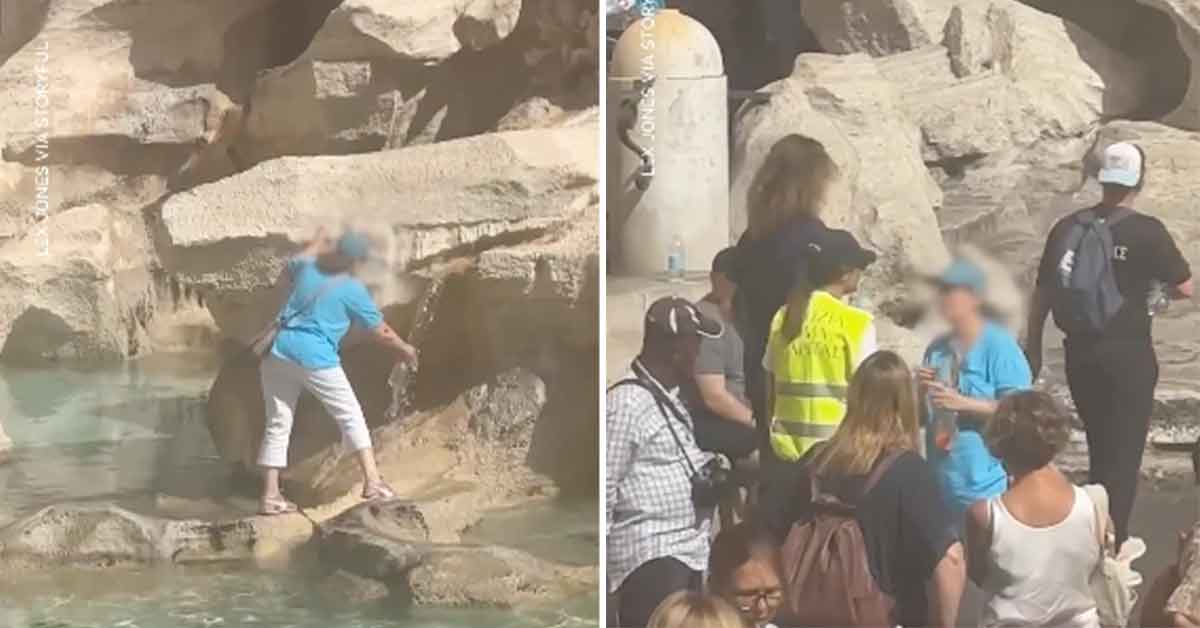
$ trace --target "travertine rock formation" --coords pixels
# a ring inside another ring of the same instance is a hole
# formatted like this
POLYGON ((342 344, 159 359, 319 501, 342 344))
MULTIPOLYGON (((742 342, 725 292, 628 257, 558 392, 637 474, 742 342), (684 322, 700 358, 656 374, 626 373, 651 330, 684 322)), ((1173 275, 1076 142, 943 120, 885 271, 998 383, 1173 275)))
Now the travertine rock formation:
POLYGON ((333 566, 361 577, 385 583, 395 595, 410 599, 419 606, 484 606, 504 608, 562 598, 585 591, 594 579, 591 569, 567 568, 548 563, 518 550, 496 547, 435 544, 430 542, 430 533, 419 504, 394 501, 356 506, 322 525, 318 545, 322 560, 333 566))
MULTIPOLYGON (((1017 280, 1002 300, 1015 306, 1013 293, 1028 289, 1046 230, 1055 219, 1096 199, 1097 188, 1086 181, 1085 157, 1125 119, 1159 122, 1148 143, 1173 132, 1172 142, 1152 149, 1174 156, 1190 142, 1183 131, 1196 129, 1197 51, 1200 47, 1200 4, 1194 0, 1147 0, 1137 3, 1082 0, 878 0, 805 0, 792 33, 811 35, 816 44, 801 48, 839 55, 832 59, 814 52, 801 52, 789 76, 770 84, 747 82, 750 67, 772 67, 776 61, 768 51, 730 68, 730 82, 770 94, 769 104, 745 103, 734 119, 732 221, 735 238, 744 224, 745 192, 767 148, 786 133, 806 134, 822 141, 848 173, 846 193, 828 203, 831 223, 850 226, 885 254, 877 285, 868 281, 865 292, 897 324, 912 327, 913 318, 897 306, 896 294, 910 292, 891 269, 914 269, 922 258, 941 258, 944 246, 974 245, 980 254, 1002 265, 1017 280), (887 250, 887 242, 917 242, 901 251, 887 250)), ((719 2, 694 14, 717 33, 750 27, 745 39, 779 39, 765 24, 744 19, 742 11, 719 2)), ((1190 220, 1178 212, 1158 211, 1157 193, 1147 192, 1142 201, 1186 241, 1190 220)))
MULTIPOLYGON (((98 205, 107 208, 117 225, 140 221, 156 229, 162 209, 178 193, 232 176, 276 157, 358 154, 485 134, 498 130, 597 125, 596 116, 581 122, 577 114, 596 103, 596 7, 580 0, 448 0, 412 4, 373 0, 221 0, 199 3, 189 0, 131 3, 114 0, 3 0, 4 29, 0 42, 0 84, 7 94, 0 123, 0 257, 17 257, 16 249, 57 214, 98 205)), ((88 314, 69 303, 50 303, 46 341, 19 348, 23 354, 120 358, 154 350, 156 304, 165 300, 161 285, 178 285, 164 274, 152 282, 98 262, 90 282, 116 295, 144 293, 145 298, 127 301, 100 294, 88 314)), ((152 246, 142 252, 121 250, 149 275, 160 275, 164 252, 152 246)), ((232 215, 263 210, 235 205, 222 208, 232 215)), ((296 197, 284 195, 271 206, 280 207, 296 197)))

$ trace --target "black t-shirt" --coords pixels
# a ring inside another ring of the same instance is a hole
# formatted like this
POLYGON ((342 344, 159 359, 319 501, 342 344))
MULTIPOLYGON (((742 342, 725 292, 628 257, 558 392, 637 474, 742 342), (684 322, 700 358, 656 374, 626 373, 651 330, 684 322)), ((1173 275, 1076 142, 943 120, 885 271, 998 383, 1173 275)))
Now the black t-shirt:
POLYGON ((746 310, 738 315, 744 315, 745 329, 744 339, 746 363, 749 369, 761 364, 772 320, 777 311, 786 303, 808 243, 813 242, 827 228, 818 218, 800 217, 788 223, 767 237, 752 239, 747 231, 736 245, 734 280, 738 287, 739 303, 746 310))
MULTIPOLYGON (((958 539, 957 527, 940 493, 940 488, 932 467, 916 453, 911 451, 900 454, 876 485, 858 504, 856 512, 867 550, 871 571, 881 589, 896 599, 896 620, 903 626, 925 626, 929 624, 927 586, 935 568, 947 551, 958 539)), ((812 497, 806 463, 777 465, 758 509, 763 522, 782 542, 795 522, 809 517, 812 497)), ((822 490, 837 495, 843 500, 853 504, 866 480, 865 476, 839 478, 822 478, 822 490)))
MULTIPOLYGON (((1151 326, 1148 301, 1152 281, 1162 281, 1168 286, 1177 286, 1192 277, 1189 265, 1163 223, 1155 217, 1136 212, 1111 226, 1114 244, 1113 263, 1118 288, 1125 303, 1097 339, 1151 340, 1151 326)), ((1039 289, 1052 286, 1058 281, 1058 264, 1062 256, 1061 245, 1076 214, 1060 220, 1051 230, 1038 270, 1037 285, 1039 289)), ((1105 217, 1116 211, 1112 208, 1094 208, 1098 216, 1105 217)))

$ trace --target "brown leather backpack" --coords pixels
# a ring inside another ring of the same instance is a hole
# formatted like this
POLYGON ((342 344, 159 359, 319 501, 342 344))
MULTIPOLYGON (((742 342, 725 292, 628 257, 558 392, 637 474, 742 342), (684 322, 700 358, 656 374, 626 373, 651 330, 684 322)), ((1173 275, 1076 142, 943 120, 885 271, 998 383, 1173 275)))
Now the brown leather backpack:
MULTIPOLYGON (((784 571, 785 602, 777 620, 778 625, 795 627, 856 626, 895 626, 893 615, 895 600, 881 590, 871 572, 864 537, 855 516, 856 504, 848 504, 832 494, 822 492, 818 478, 811 473, 812 497, 812 513, 810 517, 793 525, 782 548, 784 571)), ((859 495, 859 500, 874 487, 902 452, 894 452, 884 456, 867 479, 859 495)))

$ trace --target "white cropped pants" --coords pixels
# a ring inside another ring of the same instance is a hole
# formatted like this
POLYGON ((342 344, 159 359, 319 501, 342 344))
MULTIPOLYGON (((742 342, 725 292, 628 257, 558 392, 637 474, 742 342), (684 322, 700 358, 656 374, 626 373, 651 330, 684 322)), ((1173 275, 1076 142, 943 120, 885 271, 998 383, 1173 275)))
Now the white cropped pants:
POLYGON ((286 468, 289 442, 297 402, 302 391, 306 389, 318 399, 337 423, 343 437, 343 443, 354 452, 369 448, 372 444, 364 413, 341 366, 311 371, 295 363, 269 355, 261 362, 261 382, 265 405, 266 423, 258 461, 259 466, 274 468, 286 468))

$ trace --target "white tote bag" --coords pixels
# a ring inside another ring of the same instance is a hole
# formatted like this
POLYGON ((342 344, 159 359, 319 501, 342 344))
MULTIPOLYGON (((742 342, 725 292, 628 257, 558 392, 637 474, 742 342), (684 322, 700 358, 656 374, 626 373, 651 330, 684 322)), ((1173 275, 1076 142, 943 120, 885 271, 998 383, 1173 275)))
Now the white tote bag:
POLYGON ((1101 557, 1090 579, 1090 585, 1102 626, 1126 626, 1130 615, 1137 601, 1136 587, 1141 584, 1142 576, 1131 568, 1131 561, 1141 555, 1128 557, 1119 556, 1115 550, 1115 538, 1109 513, 1107 492, 1102 485, 1093 484, 1083 487, 1094 503, 1098 526, 1098 541, 1101 551, 1101 557))

